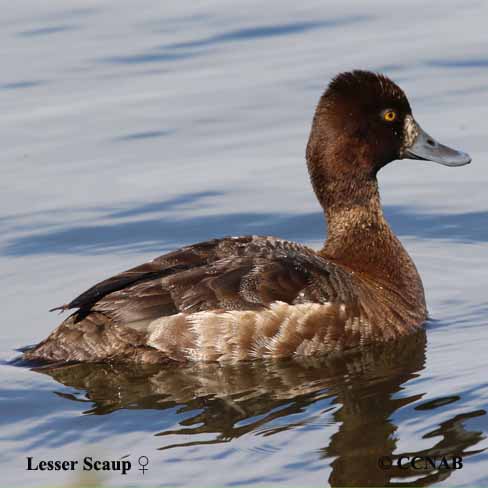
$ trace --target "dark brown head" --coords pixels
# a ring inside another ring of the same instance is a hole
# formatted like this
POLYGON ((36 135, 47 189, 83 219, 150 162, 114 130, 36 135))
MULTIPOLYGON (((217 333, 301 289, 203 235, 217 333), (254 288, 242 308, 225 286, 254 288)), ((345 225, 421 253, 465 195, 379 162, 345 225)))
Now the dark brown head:
POLYGON ((471 159, 467 154, 449 148, 438 143, 421 129, 413 117, 411 107, 403 90, 386 76, 365 71, 353 71, 340 74, 334 78, 321 98, 317 107, 307 148, 307 160, 315 190, 318 194, 325 190, 319 187, 334 181, 375 179, 377 171, 393 160, 406 158, 430 160, 450 166, 459 166, 469 163, 471 159))

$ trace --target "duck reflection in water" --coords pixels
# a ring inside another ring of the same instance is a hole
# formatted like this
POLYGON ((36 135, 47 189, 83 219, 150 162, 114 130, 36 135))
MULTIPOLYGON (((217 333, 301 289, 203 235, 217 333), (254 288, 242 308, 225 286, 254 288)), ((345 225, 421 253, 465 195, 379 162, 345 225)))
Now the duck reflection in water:
MULTIPOLYGON (((195 441, 164 445, 159 449, 164 450, 180 447, 229 442, 245 434, 260 433, 268 423, 267 436, 306 425, 307 420, 297 421, 297 413, 304 413, 316 402, 330 398, 334 407, 320 412, 321 416, 332 415, 327 423, 336 422, 338 431, 328 439, 324 437, 324 446, 318 454, 332 469, 328 482, 332 486, 374 486, 399 485, 423 486, 444 480, 452 474, 452 470, 437 470, 430 466, 423 470, 403 469, 396 467, 381 469, 378 464, 381 457, 389 456, 394 464, 402 456, 460 456, 464 458, 480 451, 470 450, 483 438, 482 433, 468 430, 464 424, 465 420, 486 414, 481 410, 456 415, 422 438, 437 438, 432 448, 414 452, 396 452, 397 438, 394 416, 397 411, 415 402, 420 402, 423 394, 400 395, 406 382, 419 376, 425 361, 426 332, 422 331, 395 343, 378 345, 337 357, 279 361, 257 361, 235 365, 200 363, 163 367, 156 365, 129 366, 104 364, 73 364, 60 367, 45 367, 36 369, 67 386, 87 391, 85 399, 59 392, 65 398, 92 404, 85 414, 106 415, 120 409, 173 409, 179 406, 179 412, 195 415, 180 422, 180 428, 158 432, 156 436, 194 436, 195 441), (279 425, 272 426, 279 419, 279 425)), ((460 399, 456 395, 449 398, 416 405, 415 410, 422 415, 460 399)))

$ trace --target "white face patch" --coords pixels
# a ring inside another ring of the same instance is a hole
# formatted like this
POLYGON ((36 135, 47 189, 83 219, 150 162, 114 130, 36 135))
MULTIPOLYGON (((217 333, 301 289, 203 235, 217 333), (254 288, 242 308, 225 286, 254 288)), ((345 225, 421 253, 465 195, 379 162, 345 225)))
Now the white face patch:
POLYGON ((419 133, 417 124, 411 115, 407 115, 404 120, 403 141, 400 150, 400 158, 404 157, 405 150, 412 146, 416 139, 419 133))

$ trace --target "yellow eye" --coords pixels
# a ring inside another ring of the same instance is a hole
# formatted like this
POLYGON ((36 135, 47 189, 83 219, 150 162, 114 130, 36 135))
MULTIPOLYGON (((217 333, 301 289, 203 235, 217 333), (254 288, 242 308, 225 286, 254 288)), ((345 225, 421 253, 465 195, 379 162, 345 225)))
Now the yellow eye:
POLYGON ((387 110, 383 115, 384 120, 388 122, 393 122, 396 118, 396 112, 392 110, 387 110))

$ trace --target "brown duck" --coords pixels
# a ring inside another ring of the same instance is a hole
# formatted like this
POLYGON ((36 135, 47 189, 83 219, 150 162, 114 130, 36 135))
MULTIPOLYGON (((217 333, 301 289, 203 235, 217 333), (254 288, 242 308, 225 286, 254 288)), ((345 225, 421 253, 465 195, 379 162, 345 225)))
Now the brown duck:
POLYGON ((306 153, 311 182, 328 224, 328 238, 319 252, 300 244, 271 237, 252 236, 217 239, 185 247, 100 282, 60 309, 76 309, 48 338, 24 354, 24 359, 42 361, 102 361, 151 363, 172 360, 232 361, 339 353, 345 350, 374 342, 385 342, 412 333, 421 327, 427 316, 423 285, 413 262, 383 216, 378 189, 377 172, 392 160, 409 158, 434 161, 449 166, 461 166, 470 163, 470 156, 440 144, 423 131, 413 117, 409 103, 403 91, 385 76, 364 71, 341 73, 332 80, 316 109, 306 153))

